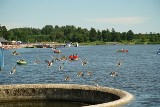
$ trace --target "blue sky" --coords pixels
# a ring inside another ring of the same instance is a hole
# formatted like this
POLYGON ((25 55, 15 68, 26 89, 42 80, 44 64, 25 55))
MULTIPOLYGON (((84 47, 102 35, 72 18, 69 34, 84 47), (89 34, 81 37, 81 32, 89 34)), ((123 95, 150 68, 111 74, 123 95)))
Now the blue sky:
POLYGON ((147 33, 151 32, 160 33, 160 0, 0 0, 0 22, 1 26, 6 26, 8 30, 9 29, 13 28, 26 27, 42 28, 46 25, 54 25, 52 26, 59 25, 57 26, 73 25, 77 27, 80 27, 89 29, 92 27, 96 29, 102 30, 106 30, 107 28, 110 30, 114 27, 115 31, 122 32, 128 32, 126 31, 131 30, 135 33, 147 33))

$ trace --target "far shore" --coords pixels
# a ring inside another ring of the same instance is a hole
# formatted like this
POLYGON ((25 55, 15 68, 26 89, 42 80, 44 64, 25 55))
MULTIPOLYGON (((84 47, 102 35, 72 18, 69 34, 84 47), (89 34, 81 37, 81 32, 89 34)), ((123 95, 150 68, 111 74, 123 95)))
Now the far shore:
POLYGON ((78 44, 83 46, 84 45, 132 45, 145 44, 143 45, 150 44, 160 44, 160 43, 156 43, 142 42, 137 43, 133 42, 101 42, 97 41, 99 42, 90 42, 80 43, 78 44))
MULTIPOLYGON (((150 44, 160 44, 158 43, 149 43, 145 42, 141 43, 127 42, 121 43, 123 42, 101 42, 97 41, 99 42, 87 42, 79 43, 80 46, 95 45, 132 45, 145 44, 143 45, 150 44)), ((38 44, 36 43, 31 43, 27 44, 22 44, 14 45, 16 44, 12 45, 3 45, 3 48, 6 49, 10 49, 25 48, 37 48, 34 46, 38 44)), ((45 42, 40 44, 43 46, 45 46, 45 45, 50 47, 51 48, 52 47, 56 47, 63 46, 66 44, 64 43, 59 43, 47 42, 45 43, 45 42)))

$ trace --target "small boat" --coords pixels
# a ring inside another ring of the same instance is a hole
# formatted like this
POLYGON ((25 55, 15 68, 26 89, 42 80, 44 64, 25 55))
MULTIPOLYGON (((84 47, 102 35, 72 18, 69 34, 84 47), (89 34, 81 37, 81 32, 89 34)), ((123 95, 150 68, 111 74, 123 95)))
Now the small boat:
POLYGON ((77 61, 79 59, 77 58, 72 58, 74 59, 70 59, 70 61, 77 61))
POLYGON ((12 55, 21 55, 15 51, 14 52, 13 50, 12 55))
POLYGON ((69 43, 65 43, 67 44, 63 47, 71 47, 72 42, 67 42, 69 43))
POLYGON ((77 61, 79 59, 78 56, 79 55, 70 55, 69 58, 70 61, 77 61))
POLYGON ((75 43, 69 42, 67 43, 66 44, 64 47, 78 47, 79 46, 78 42, 75 43))
POLYGON ((28 45, 24 48, 36 48, 34 46, 30 46, 28 45))
POLYGON ((59 50, 54 50, 54 53, 63 53, 59 50))
POLYGON ((75 47, 78 47, 79 46, 78 41, 75 45, 75 47))
POLYGON ((18 59, 17 64, 24 65, 28 63, 24 60, 19 60, 18 59))
POLYGON ((51 49, 55 52, 53 53, 63 53, 61 51, 53 48, 51 49))
POLYGON ((160 55, 160 50, 156 53, 159 55, 160 55))
POLYGON ((124 50, 126 49, 121 49, 116 52, 128 52, 128 49, 124 50))

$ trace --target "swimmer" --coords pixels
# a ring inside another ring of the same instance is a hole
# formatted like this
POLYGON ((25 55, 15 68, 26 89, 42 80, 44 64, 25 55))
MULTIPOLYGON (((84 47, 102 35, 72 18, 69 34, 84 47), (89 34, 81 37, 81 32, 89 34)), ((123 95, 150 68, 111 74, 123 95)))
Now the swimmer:
POLYGON ((111 72, 110 75, 113 76, 118 76, 116 72, 111 72))
POLYGON ((83 72, 78 72, 77 76, 84 76, 83 72))
POLYGON ((70 79, 69 75, 68 77, 67 75, 65 78, 66 81, 69 81, 70 79))
POLYGON ((47 67, 51 67, 53 63, 53 59, 52 61, 48 61, 46 60, 44 61, 48 64, 47 67))
POLYGON ((14 74, 16 71, 16 67, 17 66, 13 67, 10 73, 10 74, 14 74))

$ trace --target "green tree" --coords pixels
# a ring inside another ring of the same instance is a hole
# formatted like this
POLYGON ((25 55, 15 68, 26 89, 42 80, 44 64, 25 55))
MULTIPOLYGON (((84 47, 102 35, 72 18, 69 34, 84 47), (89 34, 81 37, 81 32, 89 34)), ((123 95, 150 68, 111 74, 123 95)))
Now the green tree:
POLYGON ((98 41, 102 41, 103 40, 102 35, 102 34, 98 29, 97 34, 97 39, 98 41))
POLYGON ((74 37, 75 35, 74 39, 75 37, 75 41, 73 42, 79 42, 80 43, 84 42, 83 36, 81 34, 75 33, 74 37))
POLYGON ((142 42, 146 42, 146 40, 145 36, 142 36, 141 41, 142 42))
POLYGON ((128 41, 132 41, 134 37, 134 32, 133 34, 132 30, 129 30, 127 33, 127 39, 128 41))
POLYGON ((66 25, 65 29, 64 30, 64 35, 67 35, 75 32, 76 31, 76 27, 72 25, 73 26, 66 25))
POLYGON ((120 36, 121 40, 126 41, 127 39, 127 33, 126 32, 122 32, 120 36))
POLYGON ((117 32, 115 31, 113 27, 110 33, 109 29, 100 31, 101 30, 97 30, 96 32, 95 28, 90 28, 92 29, 88 30, 86 28, 76 27, 72 25, 61 26, 60 28, 57 24, 53 29, 53 26, 51 25, 47 25, 41 29, 31 28, 26 28, 28 27, 22 28, 17 28, 11 29, 7 31, 6 27, 0 25, 0 36, 2 36, 6 39, 11 41, 14 40, 19 40, 25 42, 41 42, 48 41, 67 42, 69 41, 74 42, 92 42, 96 41, 113 42, 128 41, 132 41, 138 39, 139 42, 145 42, 149 40, 149 42, 156 43, 160 43, 160 35, 158 32, 157 34, 155 33, 150 32, 150 34, 144 33, 146 34, 140 34, 142 33, 136 34, 134 34, 131 29, 127 32, 121 32, 123 33, 117 32), (139 41, 140 40, 142 41, 139 41))
POLYGON ((114 29, 113 27, 111 33, 112 37, 111 41, 114 42, 118 41, 117 40, 116 33, 114 29))
POLYGON ((43 35, 48 35, 52 33, 53 31, 53 26, 51 25, 47 25, 41 29, 43 30, 41 31, 43 35))
POLYGON ((0 36, 1 36, 6 39, 7 34, 7 30, 5 26, 1 26, 0 24, 0 36))
POLYGON ((82 36, 83 40, 83 42, 89 42, 89 31, 87 29, 83 29, 80 27, 78 27, 76 32, 82 36))
POLYGON ((110 42, 111 40, 111 36, 112 38, 111 33, 109 30, 109 29, 105 30, 102 30, 102 37, 104 42, 110 42))
POLYGON ((94 28, 90 28, 92 29, 89 31, 89 38, 91 42, 93 42, 97 40, 97 33, 95 29, 94 28))

